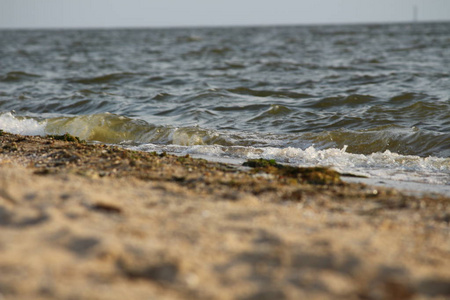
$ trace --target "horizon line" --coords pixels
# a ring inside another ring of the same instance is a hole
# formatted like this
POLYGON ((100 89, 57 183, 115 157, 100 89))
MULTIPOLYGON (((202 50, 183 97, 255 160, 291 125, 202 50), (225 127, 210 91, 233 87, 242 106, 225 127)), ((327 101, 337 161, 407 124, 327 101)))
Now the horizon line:
POLYGON ((110 29, 114 30, 129 29, 178 29, 201 28, 231 28, 254 27, 287 27, 306 26, 304 27, 313 26, 334 26, 338 25, 345 26, 370 25, 409 24, 445 23, 449 23, 450 20, 405 20, 401 21, 373 21, 361 22, 357 21, 353 22, 332 22, 328 23, 324 22, 312 23, 290 23, 256 24, 235 24, 213 25, 158 25, 137 25, 99 26, 63 26, 59 27, 57 26, 39 27, 41 26, 33 27, 0 27, 0 30, 106 30, 110 29))

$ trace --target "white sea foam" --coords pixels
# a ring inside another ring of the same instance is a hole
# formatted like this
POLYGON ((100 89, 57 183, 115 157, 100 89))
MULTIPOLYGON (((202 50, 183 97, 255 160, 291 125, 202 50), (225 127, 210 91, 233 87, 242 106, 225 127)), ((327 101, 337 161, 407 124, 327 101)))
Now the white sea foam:
POLYGON ((329 166, 343 173, 351 173, 384 179, 407 181, 414 181, 435 184, 450 184, 450 158, 423 157, 393 153, 388 150, 381 153, 373 153, 369 155, 355 154, 346 152, 346 147, 339 149, 334 148, 322 150, 318 150, 313 147, 310 147, 304 150, 296 148, 283 148, 285 149, 271 148, 263 149, 263 154, 250 155, 251 158, 256 157, 260 157, 268 159, 275 159, 279 161, 295 165, 311 166, 318 165, 329 166))
POLYGON ((416 182, 441 185, 450 185, 450 158, 425 157, 402 155, 388 151, 367 155, 350 153, 346 152, 346 146, 342 149, 331 148, 322 150, 311 147, 304 149, 291 147, 283 148, 268 147, 264 148, 236 146, 202 145, 191 146, 146 144, 135 147, 132 149, 147 151, 165 151, 181 155, 188 154, 216 160, 222 158, 227 161, 233 158, 237 164, 245 160, 258 158, 273 159, 279 162, 297 166, 315 166, 319 165, 331 167, 340 172, 366 176, 370 178, 382 180, 392 180, 408 182, 416 182))
POLYGON ((11 133, 25 135, 45 135, 46 121, 39 122, 34 119, 22 117, 18 117, 14 116, 10 111, 6 113, 0 114, 0 129, 11 133))

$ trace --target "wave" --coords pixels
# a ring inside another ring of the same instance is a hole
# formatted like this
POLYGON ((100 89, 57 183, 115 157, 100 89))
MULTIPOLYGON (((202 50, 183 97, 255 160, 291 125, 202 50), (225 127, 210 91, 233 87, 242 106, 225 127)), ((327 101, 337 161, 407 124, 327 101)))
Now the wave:
POLYGON ((134 79, 137 77, 145 76, 145 74, 134 73, 128 72, 123 72, 119 73, 112 73, 93 77, 76 78, 70 79, 69 78, 69 82, 84 84, 88 85, 91 84, 114 84, 123 83, 134 79))
POLYGON ((285 98, 298 99, 309 98, 313 96, 308 94, 302 93, 298 93, 290 91, 286 91, 266 90, 256 90, 245 87, 239 87, 235 88, 226 90, 231 93, 242 95, 246 95, 258 97, 264 97, 285 98))
MULTIPOLYGON (((95 141, 114 144, 140 144, 144 143, 185 145, 187 146, 204 145, 268 147, 294 147, 303 148, 313 146, 318 149, 341 148, 345 147, 349 153, 369 155, 367 154, 389 151, 403 155, 450 157, 450 134, 441 133, 415 128, 407 128, 391 124, 378 126, 363 130, 356 130, 342 129, 314 132, 300 132, 287 134, 211 129, 194 126, 155 125, 142 120, 109 113, 105 113, 86 115, 51 117, 47 119, 17 116, 9 112, 0 114, 0 129, 13 133, 33 135, 48 134, 60 134, 69 133, 88 141, 95 141)), ((281 105, 268 105, 259 108, 265 108, 253 120, 259 121, 276 116, 282 117, 291 113, 290 109, 281 105)), ((164 116, 178 113, 165 111, 164 116)), ((222 108, 223 111, 235 108, 222 108)))
MULTIPOLYGON (((401 137, 396 143, 394 138, 382 140, 390 134, 395 134, 395 130, 389 126, 372 131, 358 132, 343 131, 314 134, 310 133, 298 136, 290 135, 262 134, 247 132, 221 131, 196 127, 157 126, 141 120, 108 113, 78 116, 66 116, 43 118, 16 116, 10 112, 0 114, 0 129, 13 133, 25 135, 40 135, 69 133, 87 141, 114 144, 142 151, 166 151, 181 154, 192 154, 212 157, 240 159, 259 158, 274 159, 280 162, 294 165, 311 166, 317 165, 330 166, 343 173, 351 173, 373 177, 438 184, 450 184, 450 155, 445 157, 409 155, 396 152, 392 144, 402 144, 401 137)), ((443 148, 450 143, 448 136, 435 143, 443 148)), ((420 132, 413 141, 420 146, 420 141, 426 139, 420 132)), ((417 134, 417 130, 407 131, 407 136, 417 134)), ((400 136, 403 134, 401 128, 396 128, 400 136)))
POLYGON ((191 50, 186 53, 183 54, 183 58, 189 59, 190 58, 196 58, 215 57, 224 57, 228 55, 229 53, 233 52, 233 49, 229 47, 223 47, 219 46, 215 47, 205 46, 200 49, 192 50, 191 50))
POLYGON ((21 71, 11 71, 2 76, 0 76, 0 82, 19 82, 23 81, 34 80, 37 78, 41 77, 40 75, 29 73, 21 71))
POLYGON ((370 95, 366 95, 352 94, 347 96, 343 96, 327 97, 314 102, 308 107, 312 108, 319 109, 337 108, 342 109, 343 106, 352 107, 362 105, 367 105, 376 102, 377 98, 370 95))
POLYGON ((0 129, 11 133, 25 135, 46 135, 45 128, 45 121, 39 121, 33 118, 23 117, 19 116, 15 117, 12 113, 8 112, 9 113, 4 113, 0 114, 0 129))
POLYGON ((266 110, 255 117, 249 120, 248 122, 261 121, 265 119, 272 119, 273 117, 286 115, 292 112, 292 110, 285 106, 281 105, 273 104, 266 110))
POLYGON ((406 128, 394 125, 384 125, 365 130, 339 130, 327 131, 316 133, 305 133, 303 138, 310 141, 314 144, 319 145, 324 148, 336 147, 341 148, 348 144, 348 151, 352 153, 368 154, 377 152, 390 151, 407 155, 450 157, 450 150, 447 145, 450 145, 450 134, 440 134, 433 132, 416 128, 406 128))
POLYGON ((136 144, 145 143, 168 144, 185 145, 226 144, 232 144, 233 136, 231 135, 229 139, 224 135, 219 134, 216 130, 203 129, 198 127, 187 127, 159 126, 151 124, 143 120, 129 118, 124 116, 109 113, 75 116, 66 116, 43 119, 28 117, 16 116, 9 112, 0 114, 0 129, 16 134, 29 135, 61 134, 68 133, 87 141, 93 141, 112 144, 136 144))

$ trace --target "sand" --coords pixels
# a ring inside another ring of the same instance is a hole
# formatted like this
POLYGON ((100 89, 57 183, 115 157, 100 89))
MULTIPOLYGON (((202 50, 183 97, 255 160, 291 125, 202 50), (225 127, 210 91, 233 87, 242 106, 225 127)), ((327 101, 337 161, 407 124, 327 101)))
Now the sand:
POLYGON ((164 154, 134 152, 103 145, 94 145, 45 137, 27 137, 0 132, 0 299, 450 299, 450 199, 444 196, 432 195, 413 196, 391 189, 344 183, 329 170, 314 170, 312 175, 305 176, 303 171, 289 174, 274 166, 255 168, 230 165, 164 154))

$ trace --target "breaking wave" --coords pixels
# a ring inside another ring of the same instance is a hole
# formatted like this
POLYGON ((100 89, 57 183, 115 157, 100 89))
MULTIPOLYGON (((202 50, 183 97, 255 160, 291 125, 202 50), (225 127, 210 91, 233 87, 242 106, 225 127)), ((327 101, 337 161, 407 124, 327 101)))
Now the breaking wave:
POLYGON ((11 112, 0 114, 0 129, 13 133, 25 135, 63 134, 69 133, 91 142, 97 141, 112 144, 143 151, 164 151, 182 155, 187 154, 199 155, 212 158, 237 159, 261 158, 274 159, 280 162, 293 165, 312 166, 320 165, 332 167, 341 172, 358 174, 365 176, 397 180, 412 181, 446 185, 450 184, 450 158, 431 156, 424 157, 416 155, 410 155, 400 154, 388 149, 364 153, 348 152, 351 146, 362 145, 358 137, 352 136, 355 144, 351 145, 352 138, 346 137, 349 144, 341 147, 326 146, 330 143, 321 144, 315 144, 307 139, 295 139, 291 136, 277 136, 242 132, 222 131, 193 127, 180 127, 152 125, 145 121, 108 113, 89 115, 59 117, 43 119, 15 116, 11 112), (296 142, 296 146, 288 145, 296 142))

